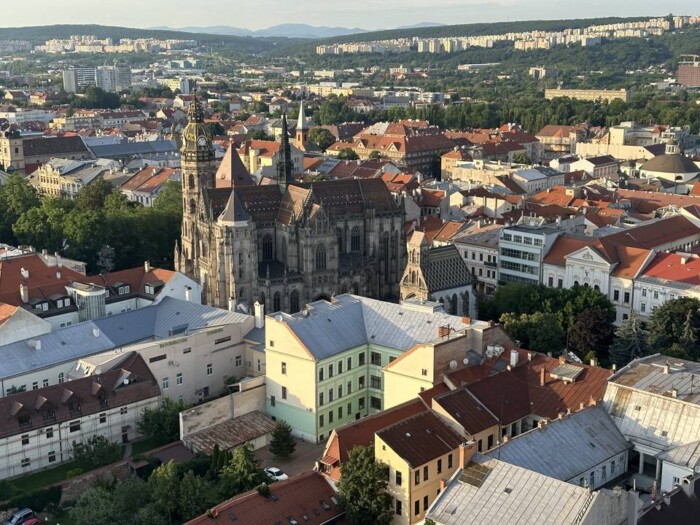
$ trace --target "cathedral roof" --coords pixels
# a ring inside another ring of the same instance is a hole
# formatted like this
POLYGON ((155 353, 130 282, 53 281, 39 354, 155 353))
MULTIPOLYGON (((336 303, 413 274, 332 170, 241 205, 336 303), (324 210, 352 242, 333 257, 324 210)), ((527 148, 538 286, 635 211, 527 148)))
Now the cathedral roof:
POLYGON ((427 288, 431 293, 439 291, 462 287, 473 283, 473 278, 466 263, 461 256, 457 248, 453 245, 430 248, 427 263, 421 264, 422 273, 426 283, 427 288))
POLYGON ((294 222, 303 215, 305 206, 311 192, 309 189, 303 188, 292 184, 283 195, 281 200, 277 217, 277 221, 284 224, 290 224, 294 222))
POLYGON ((228 149, 217 171, 215 184, 218 189, 224 187, 228 188, 232 187, 251 186, 255 185, 254 181, 243 164, 233 144, 228 149))
POLYGON ((398 205, 384 183, 381 179, 351 179, 349 180, 340 180, 322 181, 305 184, 302 186, 311 188, 313 195, 313 201, 324 207, 330 215, 362 214, 366 210, 371 208, 379 212, 393 212, 399 210, 398 205))
POLYGON ((246 211, 238 197, 238 193, 234 191, 231 191, 225 209, 219 217, 219 220, 226 222, 235 222, 246 221, 250 219, 250 215, 246 211))

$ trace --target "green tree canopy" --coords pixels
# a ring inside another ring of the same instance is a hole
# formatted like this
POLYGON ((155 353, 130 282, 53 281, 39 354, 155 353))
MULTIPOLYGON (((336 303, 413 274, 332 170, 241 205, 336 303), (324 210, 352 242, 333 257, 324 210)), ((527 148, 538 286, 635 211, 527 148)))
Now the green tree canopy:
POLYGON ((579 356, 584 356, 595 355, 599 362, 604 363, 608 363, 609 359, 608 352, 608 347, 612 340, 614 330, 613 325, 615 315, 609 311, 597 308, 587 308, 580 312, 575 318, 569 330, 569 343, 579 356))
POLYGON ((168 398, 166 398, 161 401, 160 407, 153 409, 145 408, 141 418, 137 424, 139 432, 144 435, 150 436, 163 443, 168 443, 176 441, 180 438, 179 431, 179 413, 186 408, 183 402, 175 402, 168 398))
POLYGON ((271 440, 269 448, 273 455, 277 457, 288 457, 292 455, 296 447, 296 443, 292 434, 292 428, 286 421, 278 420, 272 433, 271 440))
POLYGON ((188 470, 181 479, 177 495, 177 510, 178 514, 182 520, 187 521, 203 513, 208 506, 209 501, 207 496, 206 483, 201 477, 196 477, 192 470, 188 470))
POLYGON ((309 135, 308 136, 310 141, 324 151, 331 145, 335 143, 336 139, 330 131, 324 128, 320 127, 315 127, 309 131, 309 135))
POLYGON ((343 160, 358 160, 359 158, 358 154, 351 148, 348 147, 346 148, 341 149, 337 156, 338 159, 343 160))
POLYGON ((232 460, 221 469, 220 477, 224 486, 230 495, 232 495, 252 489, 262 482, 265 478, 258 459, 250 442, 238 447, 234 451, 232 460))
MULTIPOLYGON (((338 492, 341 503, 347 512, 346 517, 349 522, 354 525, 390 525, 393 515, 392 505, 393 499, 387 490, 387 481, 390 469, 385 465, 375 460, 373 447, 356 446, 350 451, 348 459, 341 467, 341 479, 338 485, 338 492)), ((404 511, 409 512, 410 508, 404 511)))
POLYGON ((40 202, 36 190, 31 186, 27 180, 17 173, 12 173, 5 184, 0 185, 0 239, 4 242, 10 244, 17 244, 17 239, 13 231, 13 226, 23 213, 35 207, 38 207, 40 202))
POLYGON ((638 316, 632 311, 629 318, 621 323, 617 328, 615 332, 615 337, 609 348, 610 360, 615 365, 620 368, 626 365, 633 359, 643 357, 649 353, 648 332, 644 329, 638 316))
POLYGON ((653 309, 649 324, 649 341, 652 351, 687 359, 696 360, 700 359, 700 348, 697 335, 700 328, 700 300, 693 298, 684 297, 667 301, 662 305, 653 309))
POLYGON ((73 455, 75 462, 85 471, 92 470, 115 462, 122 458, 121 450, 121 446, 110 441, 102 435, 94 435, 83 442, 73 442, 73 455))
POLYGON ((89 488, 82 493, 70 512, 71 518, 79 525, 111 525, 115 523, 114 519, 118 515, 118 511, 111 493, 105 487, 95 486, 89 488))
POLYGON ((179 503, 177 498, 179 486, 179 480, 177 474, 177 469, 175 464, 172 460, 167 463, 161 465, 152 472, 148 479, 148 485, 151 495, 152 501, 161 512, 168 516, 170 522, 172 517, 177 508, 179 503))

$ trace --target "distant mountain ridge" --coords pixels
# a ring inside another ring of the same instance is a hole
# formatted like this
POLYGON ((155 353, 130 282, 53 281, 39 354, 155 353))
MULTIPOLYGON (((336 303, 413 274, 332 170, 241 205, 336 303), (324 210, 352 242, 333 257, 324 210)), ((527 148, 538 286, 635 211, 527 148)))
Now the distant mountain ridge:
MULTIPOLYGON (((304 24, 287 23, 273 26, 265 29, 253 30, 230 26, 206 26, 202 27, 194 26, 175 28, 161 26, 150 28, 157 30, 164 30, 191 33, 200 33, 231 36, 256 37, 275 37, 298 38, 315 39, 328 38, 372 32, 377 30, 358 28, 315 26, 304 24)), ((428 22, 421 23, 409 26, 404 26, 397 29, 405 29, 443 26, 443 24, 428 22)))

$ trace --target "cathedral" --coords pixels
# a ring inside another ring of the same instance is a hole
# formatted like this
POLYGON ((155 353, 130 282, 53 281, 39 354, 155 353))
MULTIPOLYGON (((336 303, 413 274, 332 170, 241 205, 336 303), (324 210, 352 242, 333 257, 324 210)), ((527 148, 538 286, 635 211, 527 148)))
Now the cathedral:
POLYGON ((181 157, 183 212, 181 240, 175 251, 176 269, 201 282, 205 302, 216 307, 249 311, 257 300, 269 312, 297 312, 308 302, 347 292, 380 299, 398 300, 400 279, 406 263, 403 204, 395 199, 381 179, 358 179, 300 183, 294 181, 286 117, 284 117, 276 184, 257 184, 244 168, 234 146, 230 148, 219 167, 216 161, 210 132, 205 122, 202 108, 196 97, 189 110, 189 123, 183 131, 181 157))

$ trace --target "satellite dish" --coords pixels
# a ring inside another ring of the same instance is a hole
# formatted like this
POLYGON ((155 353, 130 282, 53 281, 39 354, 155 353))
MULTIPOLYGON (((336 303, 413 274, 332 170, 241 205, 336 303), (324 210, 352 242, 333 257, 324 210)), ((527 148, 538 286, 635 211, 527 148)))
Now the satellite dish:
POLYGON ((458 364, 456 360, 452 360, 451 362, 450 360, 449 366, 451 370, 455 370, 457 368, 458 364))
POLYGON ((276 317, 275 315, 275 319, 277 322, 281 322, 283 319, 283 317, 281 315, 277 315, 276 317))
POLYGON ((127 378, 126 377, 123 381, 124 386, 125 385, 128 385, 129 383, 129 379, 127 378))
POLYGON ((466 365, 470 364, 469 363, 469 358, 467 357, 466 356, 463 360, 463 364, 466 365))

